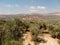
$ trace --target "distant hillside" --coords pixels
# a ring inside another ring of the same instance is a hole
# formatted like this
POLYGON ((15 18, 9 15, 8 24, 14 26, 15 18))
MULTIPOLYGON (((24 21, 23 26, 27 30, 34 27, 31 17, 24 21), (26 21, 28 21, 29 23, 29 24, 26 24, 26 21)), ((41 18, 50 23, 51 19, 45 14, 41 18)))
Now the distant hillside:
POLYGON ((53 13, 43 14, 35 14, 37 13, 31 14, 22 14, 10 15, 0 15, 0 19, 12 19, 17 17, 24 20, 37 20, 50 21, 56 21, 60 20, 60 15, 57 14, 60 14, 59 12, 55 12, 57 13, 53 13))
POLYGON ((53 13, 48 13, 48 15, 60 15, 60 12, 55 12, 53 13))

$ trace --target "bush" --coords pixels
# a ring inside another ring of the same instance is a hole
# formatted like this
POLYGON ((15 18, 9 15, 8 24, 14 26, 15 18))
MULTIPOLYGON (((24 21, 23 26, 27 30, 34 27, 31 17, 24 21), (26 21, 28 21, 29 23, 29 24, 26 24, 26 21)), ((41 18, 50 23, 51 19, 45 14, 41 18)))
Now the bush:
POLYGON ((60 33, 58 33, 57 36, 58 39, 60 39, 60 33))

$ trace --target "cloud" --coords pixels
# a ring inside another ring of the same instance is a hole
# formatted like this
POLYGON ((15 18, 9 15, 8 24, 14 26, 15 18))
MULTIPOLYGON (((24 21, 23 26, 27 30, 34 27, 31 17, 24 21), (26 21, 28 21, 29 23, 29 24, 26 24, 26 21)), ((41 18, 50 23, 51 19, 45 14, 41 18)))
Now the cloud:
POLYGON ((30 9, 34 9, 33 10, 37 8, 34 6, 30 6, 30 9))
POLYGON ((11 14, 24 13, 45 13, 46 11, 46 7, 44 6, 26 6, 26 8, 21 6, 17 4, 13 5, 9 4, 7 5, 3 5, 6 6, 0 9, 0 14, 11 14), (21 9, 21 7, 22 7, 22 8, 21 9))
POLYGON ((32 13, 42 13, 46 12, 46 7, 44 6, 30 6, 29 9, 29 11, 27 12, 32 13))
POLYGON ((16 4, 14 5, 8 4, 6 4, 1 7, 0 8, 0 14, 14 14, 19 13, 21 8, 20 9, 20 5, 16 4))
POLYGON ((35 12, 36 11, 36 7, 34 6, 30 6, 29 8, 29 12, 35 12))
POLYGON ((14 7, 18 8, 21 6, 17 4, 13 5, 9 4, 7 4, 5 5, 4 6, 4 7, 11 8, 16 8, 14 7))
POLYGON ((37 6, 37 9, 44 10, 47 8, 43 6, 37 6))

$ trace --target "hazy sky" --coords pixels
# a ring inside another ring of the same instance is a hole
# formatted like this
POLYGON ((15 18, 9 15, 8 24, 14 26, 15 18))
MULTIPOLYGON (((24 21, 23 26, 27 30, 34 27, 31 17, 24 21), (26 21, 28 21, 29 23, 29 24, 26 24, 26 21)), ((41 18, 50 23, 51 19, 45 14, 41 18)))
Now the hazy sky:
POLYGON ((59 12, 60 10, 60 0, 0 0, 0 14, 10 14, 23 13, 41 13, 54 12, 59 12))

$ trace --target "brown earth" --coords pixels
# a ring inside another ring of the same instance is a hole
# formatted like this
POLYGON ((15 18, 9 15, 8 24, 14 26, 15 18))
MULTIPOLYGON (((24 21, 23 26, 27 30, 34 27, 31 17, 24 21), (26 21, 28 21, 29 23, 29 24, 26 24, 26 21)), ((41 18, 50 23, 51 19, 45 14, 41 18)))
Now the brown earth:
MULTIPOLYGON (((53 38, 52 38, 50 34, 44 34, 43 40, 44 39, 48 42, 44 43, 43 42, 38 45, 59 45, 58 42, 58 40, 53 38)), ((35 42, 31 41, 31 36, 30 32, 26 32, 28 33, 24 34, 24 39, 26 40, 23 41, 23 45, 30 45, 28 44, 34 45, 34 43, 35 42)))

